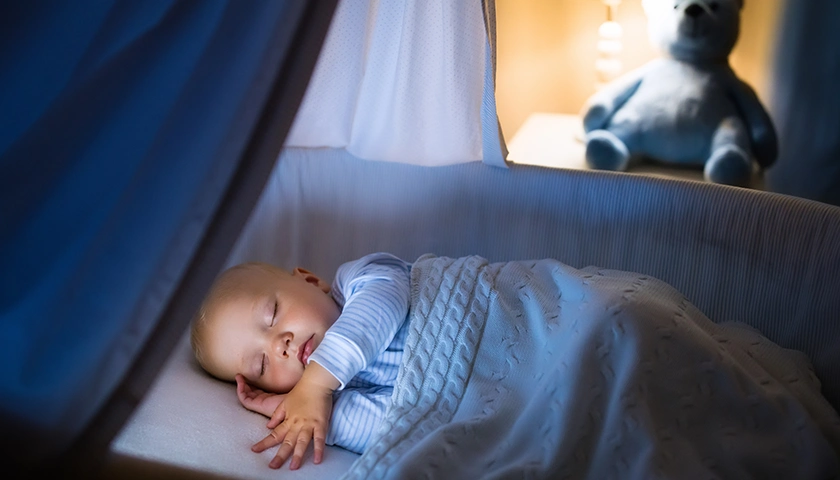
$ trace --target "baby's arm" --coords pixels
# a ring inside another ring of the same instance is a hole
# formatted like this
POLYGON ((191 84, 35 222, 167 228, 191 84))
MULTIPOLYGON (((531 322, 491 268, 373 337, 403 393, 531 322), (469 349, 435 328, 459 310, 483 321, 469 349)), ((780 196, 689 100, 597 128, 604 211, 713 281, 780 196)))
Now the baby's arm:
POLYGON ((332 407, 332 394, 341 384, 331 373, 315 362, 310 362, 296 386, 287 394, 274 413, 269 423, 269 427, 275 425, 270 434, 251 448, 258 453, 282 443, 275 456, 268 465, 272 468, 279 468, 291 456, 290 469, 294 470, 300 467, 303 456, 310 442, 314 443, 314 463, 319 464, 322 460, 332 407))
POLYGON ((342 265, 333 284, 333 295, 342 307, 341 315, 327 332, 322 342, 310 357, 310 362, 318 362, 340 380, 342 389, 357 374, 386 349, 405 320, 409 309, 409 265, 394 256, 380 253, 368 255, 357 261, 342 265))

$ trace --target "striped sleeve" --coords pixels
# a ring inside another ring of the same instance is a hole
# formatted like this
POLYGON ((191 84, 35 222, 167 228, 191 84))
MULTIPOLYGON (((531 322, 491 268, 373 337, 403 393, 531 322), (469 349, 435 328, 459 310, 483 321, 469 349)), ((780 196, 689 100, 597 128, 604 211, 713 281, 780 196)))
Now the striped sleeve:
POLYGON ((343 265, 339 269, 332 287, 333 296, 342 308, 342 313, 325 335, 323 340, 308 360, 317 362, 340 381, 339 390, 343 389, 350 380, 387 348, 407 316, 409 306, 410 264, 389 254, 377 253, 343 265))
POLYGON ((356 453, 363 453, 381 424, 393 392, 393 387, 377 387, 372 389, 363 389, 349 388, 337 394, 335 400, 330 422, 330 428, 326 441, 327 445, 336 445, 356 453))

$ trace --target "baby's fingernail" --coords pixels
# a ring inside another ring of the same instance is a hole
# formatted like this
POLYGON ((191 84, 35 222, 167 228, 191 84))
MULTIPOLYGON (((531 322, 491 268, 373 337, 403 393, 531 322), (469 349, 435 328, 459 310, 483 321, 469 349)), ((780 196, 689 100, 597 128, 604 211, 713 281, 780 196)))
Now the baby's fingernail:
POLYGON ((293 459, 290 465, 290 470, 295 470, 299 468, 299 462, 297 459, 293 459))

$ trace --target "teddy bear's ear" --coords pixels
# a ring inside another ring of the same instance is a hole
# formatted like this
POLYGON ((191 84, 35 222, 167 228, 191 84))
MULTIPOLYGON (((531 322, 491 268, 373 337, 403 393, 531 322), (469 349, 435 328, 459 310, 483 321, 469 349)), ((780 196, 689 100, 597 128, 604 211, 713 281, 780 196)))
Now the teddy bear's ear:
POLYGON ((647 16, 651 16, 652 12, 652 10, 660 0, 642 0, 642 6, 644 11, 647 16))

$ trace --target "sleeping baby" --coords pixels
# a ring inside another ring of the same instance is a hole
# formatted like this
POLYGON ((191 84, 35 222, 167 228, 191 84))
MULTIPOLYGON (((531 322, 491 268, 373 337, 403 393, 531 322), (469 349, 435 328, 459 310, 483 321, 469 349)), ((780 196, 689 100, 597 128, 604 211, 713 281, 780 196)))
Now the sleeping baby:
POLYGON ((205 370, 219 379, 236 382, 238 398, 244 407, 269 417, 270 434, 252 448, 256 453, 282 443, 269 467, 278 468, 291 456, 290 469, 298 469, 309 443, 314 443, 314 463, 321 463, 325 444, 339 446, 361 454, 379 425, 391 396, 402 357, 409 301, 409 264, 389 254, 377 253, 340 266, 332 287, 312 273, 298 267, 290 272, 263 263, 249 263, 229 268, 217 279, 202 305, 192 327, 191 343, 197 359, 205 370))
POLYGON ((664 282, 644 274, 587 267, 580 270, 553 259, 492 263, 479 256, 453 258, 424 255, 410 264, 383 252, 341 265, 331 286, 304 268, 288 272, 266 264, 248 263, 224 271, 213 285, 192 326, 192 347, 201 366, 219 379, 236 382, 239 401, 246 408, 268 417, 269 435, 251 447, 256 453, 280 445, 268 466, 299 468, 310 444, 314 444, 314 463, 321 463, 326 445, 336 445, 361 454, 346 474, 347 478, 741 478, 834 478, 840 474, 840 418, 820 390, 820 384, 806 355, 779 346, 745 323, 713 323, 681 293, 664 282))

